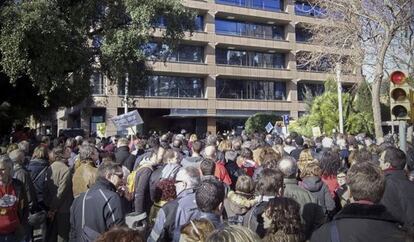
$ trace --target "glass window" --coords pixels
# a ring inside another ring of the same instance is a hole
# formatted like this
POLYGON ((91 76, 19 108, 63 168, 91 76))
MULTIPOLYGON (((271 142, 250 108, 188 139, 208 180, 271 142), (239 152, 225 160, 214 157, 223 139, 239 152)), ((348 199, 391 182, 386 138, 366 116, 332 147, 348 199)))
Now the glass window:
MULTIPOLYGON (((138 93, 141 95, 149 96, 170 97, 177 97, 198 98, 203 97, 203 93, 204 87, 202 78, 188 77, 166 76, 150 76, 147 86, 144 90, 136 90, 131 92, 131 95, 135 95, 138 93)), ((123 86, 119 85, 120 94, 122 94, 123 86)))
POLYGON ((98 72, 94 72, 91 76, 90 79, 91 91, 93 95, 103 95, 104 93, 104 81, 102 73, 98 72))
POLYGON ((196 16, 195 25, 195 30, 198 31, 204 31, 204 16, 198 15, 196 16))
POLYGON ((234 21, 221 19, 215 19, 215 32, 218 34, 241 36, 251 37, 263 39, 270 39, 281 40, 285 39, 284 26, 253 23, 247 23, 238 21, 234 21))
MULTIPOLYGON (((195 21, 194 25, 196 31, 204 31, 204 16, 200 15, 197 15, 195 19, 195 21)), ((154 26, 160 28, 165 28, 167 25, 167 21, 165 17, 161 16, 159 17, 153 21, 152 26, 154 26)))
POLYGON ((274 56, 274 67, 282 69, 286 68, 285 54, 277 53, 276 53, 272 56, 274 56))
POLYGON ((308 83, 304 82, 300 82, 297 84, 298 100, 301 101, 305 100, 306 96, 308 95, 312 96, 316 96, 321 95, 324 91, 324 85, 322 84, 308 83))
POLYGON ((226 20, 216 19, 215 24, 215 29, 216 33, 228 34, 233 35, 239 35, 239 29, 238 22, 230 21, 226 20))
POLYGON ((185 46, 180 46, 178 50, 178 61, 185 62, 203 62, 203 48, 199 46, 191 46, 187 45, 185 46))
POLYGON ((231 65, 242 66, 247 66, 265 68, 279 68, 283 69, 286 68, 285 61, 285 53, 268 53, 249 51, 235 50, 231 50, 219 48, 216 48, 216 63, 219 64, 231 65))
POLYGON ((311 32, 310 32, 306 29, 302 27, 298 26, 297 26, 295 30, 296 40, 296 41, 303 42, 309 42, 312 36, 311 32))
POLYGON ((273 26, 273 30, 272 37, 274 39, 279 39, 281 40, 285 39, 285 31, 283 26, 273 26))
POLYGON ((317 17, 322 17, 326 14, 326 10, 318 6, 313 6, 307 2, 304 2, 299 1, 295 2, 295 14, 299 15, 317 17))
POLYGON ((231 5, 244 7, 251 8, 260 9, 270 11, 283 11, 284 7, 284 1, 282 0, 216 0, 216 3, 221 4, 231 5))
POLYGON ((175 62, 173 61, 182 62, 204 62, 204 49, 202 46, 180 45, 176 50, 172 50, 168 45, 153 42, 149 42, 142 47, 144 53, 148 59, 152 59, 154 60, 162 58, 167 58, 168 61, 175 62))
POLYGON ((273 100, 286 100, 286 83, 281 81, 272 81, 250 80, 243 80, 221 79, 216 79, 216 95, 218 98, 241 99, 273 100))

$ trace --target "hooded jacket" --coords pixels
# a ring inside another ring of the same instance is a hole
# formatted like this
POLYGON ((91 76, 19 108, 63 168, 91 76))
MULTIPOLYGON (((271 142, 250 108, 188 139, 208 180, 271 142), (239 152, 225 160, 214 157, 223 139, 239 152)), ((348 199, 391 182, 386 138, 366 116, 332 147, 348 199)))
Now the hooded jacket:
POLYGON ((247 196, 239 194, 236 192, 230 191, 227 197, 224 201, 224 208, 228 219, 231 220, 231 218, 240 215, 244 215, 258 202, 256 198, 255 197, 249 198, 247 196))
POLYGON ((331 211, 335 209, 335 203, 331 196, 331 195, 327 186, 321 179, 320 177, 316 176, 309 176, 311 177, 306 177, 301 180, 303 181, 299 183, 300 186, 310 192, 315 197, 317 204, 321 206, 323 208, 324 212, 331 211))

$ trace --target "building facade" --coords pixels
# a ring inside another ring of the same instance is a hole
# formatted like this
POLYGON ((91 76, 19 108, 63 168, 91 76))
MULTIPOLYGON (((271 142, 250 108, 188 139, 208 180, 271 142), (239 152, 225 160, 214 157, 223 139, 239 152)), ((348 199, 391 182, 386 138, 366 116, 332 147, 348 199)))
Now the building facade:
MULTIPOLYGON (((320 16, 323 10, 311 7, 305 2, 290 0, 185 0, 183 5, 197 11, 196 31, 191 35, 187 35, 178 48, 168 57, 166 62, 150 61, 160 53, 168 50, 168 46, 159 44, 161 36, 163 20, 158 23, 161 29, 155 32, 153 41, 145 47, 153 73, 145 90, 129 90, 129 111, 137 109, 145 122, 142 131, 157 130, 164 131, 168 130, 177 131, 183 129, 200 134, 209 131, 213 133, 224 130, 229 130, 243 125, 245 120, 251 115, 258 112, 273 113, 279 115, 289 114, 294 120, 304 113, 305 107, 303 102, 305 90, 310 90, 315 96, 323 92, 323 82, 334 75, 325 71, 326 66, 311 68, 297 60, 296 56, 302 52, 315 51, 316 46, 308 43, 310 36, 301 24, 314 24, 324 20, 320 16)), ((111 85, 109 81, 99 73, 95 73, 91 79, 93 96, 91 101, 70 109, 60 110, 57 115, 57 123, 58 129, 70 127, 84 128, 88 133, 95 133, 97 123, 106 123, 106 136, 117 134, 117 129, 111 121, 112 117, 123 113, 125 88, 121 85, 111 85)), ((351 73, 343 76, 343 87, 349 88, 360 79, 360 74, 351 73)))

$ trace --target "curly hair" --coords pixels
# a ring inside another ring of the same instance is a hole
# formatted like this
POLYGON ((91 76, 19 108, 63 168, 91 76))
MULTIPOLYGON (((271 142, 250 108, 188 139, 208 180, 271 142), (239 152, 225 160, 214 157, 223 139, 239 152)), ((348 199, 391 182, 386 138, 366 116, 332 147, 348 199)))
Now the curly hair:
POLYGON ((330 151, 327 151, 323 152, 319 161, 320 161, 320 165, 322 172, 322 176, 334 176, 337 174, 337 170, 339 169, 341 164, 340 161, 340 157, 338 153, 330 151))
POLYGON ((115 241, 120 242, 143 242, 144 240, 140 232, 139 231, 130 229, 126 227, 119 227, 115 226, 108 231, 99 236, 95 242, 111 242, 115 241))
POLYGON ((263 239, 263 241, 294 242, 299 242, 304 240, 303 232, 300 215, 300 206, 297 202, 290 198, 281 197, 277 197, 271 200, 270 200, 267 208, 265 211, 264 215, 271 220, 271 223, 266 235, 263 239))
POLYGON ((256 162, 260 165, 264 163, 268 160, 271 159, 275 160, 277 161, 281 159, 282 157, 280 153, 275 151, 273 148, 269 147, 265 147, 260 151, 258 159, 256 162))
POLYGON ((155 202, 164 201, 168 201, 172 200, 176 198, 175 181, 172 179, 162 179, 164 180, 160 180, 156 185, 155 191, 154 194, 154 200, 155 202))
POLYGON ((321 170, 319 164, 316 162, 312 162, 304 165, 302 171, 301 169, 300 177, 303 178, 310 176, 320 176, 321 174, 321 170))

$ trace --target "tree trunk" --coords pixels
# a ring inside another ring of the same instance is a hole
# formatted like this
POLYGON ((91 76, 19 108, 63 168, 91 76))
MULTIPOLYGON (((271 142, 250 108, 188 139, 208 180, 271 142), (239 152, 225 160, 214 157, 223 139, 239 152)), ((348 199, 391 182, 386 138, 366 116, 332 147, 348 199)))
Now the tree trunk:
POLYGON ((383 137, 382 124, 381 126, 382 121, 381 117, 380 100, 380 92, 381 82, 381 78, 378 79, 380 80, 375 79, 373 84, 372 85, 372 105, 373 113, 374 127, 376 139, 383 137))

